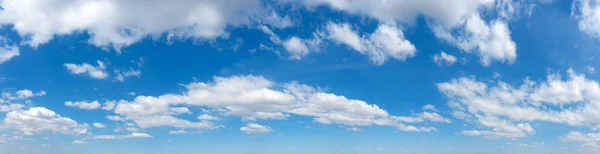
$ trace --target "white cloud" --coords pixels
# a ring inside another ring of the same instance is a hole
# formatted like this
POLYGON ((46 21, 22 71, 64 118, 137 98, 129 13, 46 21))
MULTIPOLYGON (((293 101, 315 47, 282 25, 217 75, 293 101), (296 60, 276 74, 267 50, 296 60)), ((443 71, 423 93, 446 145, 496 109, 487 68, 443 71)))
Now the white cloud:
POLYGON ((88 102, 82 101, 74 102, 68 101, 64 103, 65 106, 74 107, 82 109, 91 110, 99 109, 101 106, 101 105, 98 101, 88 102))
POLYGON ((436 107, 430 104, 427 104, 421 108, 424 110, 428 110, 437 112, 438 110, 435 108, 436 107))
POLYGON ((597 109, 596 104, 600 103, 600 87, 597 81, 587 79, 584 75, 575 73, 573 70, 569 70, 567 79, 563 80, 558 72, 549 74, 546 81, 536 82, 525 79, 523 84, 515 86, 499 81, 488 83, 477 81, 473 78, 467 78, 463 77, 442 83, 438 83, 438 89, 449 98, 448 104, 453 110, 453 114, 457 118, 476 123, 486 128, 491 128, 488 130, 466 130, 461 133, 472 136, 479 135, 493 138, 500 137, 506 137, 513 138, 530 136, 535 134, 535 131, 529 122, 535 121, 539 121, 576 126, 583 126, 597 128, 600 124, 600 119, 597 118, 600 113, 597 109))
POLYGON ((184 130, 179 130, 173 131, 174 130, 170 131, 169 130, 168 134, 187 134, 188 132, 184 130))
POLYGON ((0 105, 0 112, 7 112, 23 108, 27 107, 26 106, 21 104, 4 104, 0 105))
POLYGON ((433 59, 435 63, 441 66, 449 66, 453 64, 457 61, 457 58, 454 56, 446 53, 442 51, 439 53, 434 55, 433 59))
POLYGON ((256 134, 265 133, 269 133, 273 130, 268 126, 265 126, 253 123, 249 123, 245 126, 240 128, 240 130, 248 134, 256 134))
POLYGON ((412 43, 405 39, 401 30, 393 26, 387 25, 379 25, 377 29, 373 33, 368 36, 361 36, 347 23, 336 24, 330 21, 326 26, 328 38, 338 43, 347 45, 362 54, 369 56, 371 62, 379 65, 383 64, 390 58, 403 61, 415 55, 416 49, 412 43))
POLYGON ((600 39, 600 5, 597 1, 593 0, 575 0, 577 1, 573 1, 571 14, 577 21, 578 19, 578 24, 579 30, 589 35, 600 39))
POLYGON ((220 118, 216 117, 206 114, 203 114, 199 116, 198 115, 197 119, 202 120, 210 120, 208 121, 213 120, 220 120, 220 118))
POLYGON ((114 71, 116 75, 115 78, 118 81, 122 82, 124 81, 126 77, 130 77, 134 76, 136 77, 140 77, 142 71, 133 69, 126 70, 124 71, 120 69, 117 69, 114 71))
POLYGON ((87 142, 82 140, 74 140, 73 139, 72 144, 87 144, 87 142))
POLYGON ((94 127, 99 128, 106 128, 106 126, 104 124, 95 122, 93 124, 94 127))
POLYGON ((81 75, 86 74, 91 77, 97 79, 103 79, 107 77, 108 77, 108 75, 105 71, 105 66, 104 62, 100 61, 97 61, 98 66, 93 66, 87 63, 78 64, 66 63, 64 65, 70 72, 72 74, 81 75))
POLYGON ((286 40, 283 44, 283 45, 288 52, 292 55, 291 58, 294 59, 298 60, 302 57, 306 55, 310 52, 307 46, 303 41, 303 40, 297 37, 291 37, 290 39, 286 40))
POLYGON ((452 33, 453 28, 448 28, 440 25, 436 26, 433 26, 433 30, 436 36, 442 39, 446 40, 455 45, 467 53, 472 52, 476 52, 481 57, 480 61, 484 66, 488 66, 493 61, 513 63, 517 58, 515 42, 511 40, 510 32, 506 23, 503 21, 498 20, 487 23, 477 14, 472 14, 462 22, 464 28, 459 33, 452 33))
POLYGON ((15 57, 20 55, 19 48, 18 46, 14 45, 6 45, 2 47, 0 47, 0 64, 1 64, 15 57))
POLYGON ((178 118, 177 115, 189 113, 187 107, 198 107, 209 108, 213 111, 223 116, 234 116, 241 117, 243 121, 270 120, 287 120, 291 115, 308 116, 313 118, 314 122, 325 124, 337 124, 353 126, 384 125, 396 127, 400 130, 411 131, 432 131, 436 128, 428 127, 418 127, 402 124, 406 123, 416 123, 428 121, 435 122, 449 122, 451 121, 434 112, 425 112, 406 117, 391 116, 384 110, 375 105, 359 100, 349 99, 343 96, 325 92, 317 88, 295 82, 279 84, 260 76, 234 76, 230 77, 215 77, 213 82, 196 82, 185 85, 187 90, 179 94, 167 94, 159 96, 138 96, 132 101, 120 100, 113 111, 120 116, 106 116, 112 121, 134 121, 140 128, 165 127, 207 129, 214 129, 223 127, 210 121, 219 119, 208 114, 197 116, 198 121, 190 121, 178 118))
POLYGON ((109 111, 114 109, 115 108, 116 102, 114 101, 106 101, 102 107, 100 108, 103 110, 109 110, 109 111))
MULTIPOLYGON (((435 32, 436 36, 445 40, 467 52, 475 52, 479 54, 482 64, 489 65, 492 61, 513 62, 516 58, 516 44, 511 40, 509 28, 502 20, 510 20, 514 14, 518 14, 520 7, 524 4, 537 2, 515 2, 508 0, 457 0, 453 1, 437 0, 425 0, 419 1, 403 0, 393 1, 383 0, 365 1, 333 0, 304 0, 299 2, 310 8, 322 5, 326 6, 352 14, 364 15, 378 20, 386 25, 397 25, 398 23, 409 24, 413 24, 418 17, 424 17, 435 32), (494 12, 496 18, 501 18, 487 25, 480 17, 480 12, 494 12), (462 31, 455 34, 450 33, 455 31, 462 31)), ((360 45, 361 38, 347 26, 342 29, 346 37, 338 38, 359 52, 365 50, 365 45, 360 45)))
POLYGON ((7 25, 14 25, 13 29, 24 38, 26 43, 34 47, 47 42, 57 36, 63 36, 81 32, 89 34, 90 38, 88 42, 100 47, 111 47, 118 48, 136 43, 142 39, 165 35, 170 39, 177 38, 211 39, 218 37, 227 36, 226 28, 246 25, 256 22, 273 25, 282 28, 291 26, 291 22, 287 16, 283 17, 279 16, 270 9, 263 7, 261 0, 222 0, 218 1, 206 0, 188 1, 180 0, 169 3, 160 3, 160 1, 146 1, 142 0, 124 1, 115 0, 97 1, 79 1, 75 0, 59 1, 33 0, 7 0, 2 2, 3 9, 0 13, 0 23, 7 25), (172 8, 170 9, 155 9, 157 8, 172 8))
POLYGON ((88 132, 86 127, 67 117, 63 117, 48 109, 41 107, 34 107, 27 110, 17 110, 6 113, 6 117, 3 121, 4 124, 12 128, 16 131, 20 133, 26 134, 39 133, 44 131, 48 131, 56 133, 71 134, 84 134, 88 132))
POLYGON ((7 92, 3 92, 1 95, 0 103, 8 101, 9 102, 12 100, 25 100, 30 98, 42 96, 46 95, 46 92, 44 91, 40 91, 36 93, 28 89, 21 89, 23 90, 19 90, 13 93, 7 92))
POLYGON ((140 138, 150 138, 154 137, 146 133, 130 133, 132 134, 124 135, 97 135, 93 137, 94 139, 105 140, 123 139, 140 138))
POLYGON ((593 74, 595 73, 595 68, 591 66, 587 66, 588 73, 593 74))
POLYGON ((582 146, 598 147, 598 146, 600 143, 600 134, 596 133, 590 133, 584 134, 580 132, 572 131, 565 135, 560 138, 562 140, 560 141, 569 142, 582 142, 583 144, 582 146))

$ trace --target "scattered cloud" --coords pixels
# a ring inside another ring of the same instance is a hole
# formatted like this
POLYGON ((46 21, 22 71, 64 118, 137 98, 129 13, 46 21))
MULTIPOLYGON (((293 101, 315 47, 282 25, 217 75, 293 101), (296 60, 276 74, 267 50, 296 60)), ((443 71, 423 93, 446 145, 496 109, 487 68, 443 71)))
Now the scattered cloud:
POLYGON ((439 53, 434 55, 433 59, 435 63, 439 65, 440 66, 449 66, 454 64, 457 60, 458 59, 454 56, 446 53, 442 51, 439 53))
POLYGON ((478 124, 485 128, 491 128, 488 130, 466 130, 461 133, 470 136, 483 136, 491 138, 503 137, 512 138, 527 137, 535 134, 535 130, 529 122, 540 121, 574 126, 597 127, 600 122, 596 118, 599 113, 596 109, 596 103, 600 102, 600 87, 597 81, 589 80, 583 74, 579 74, 570 69, 566 72, 568 76, 564 81, 559 73, 551 73, 547 76, 547 80, 538 82, 532 81, 526 78, 521 85, 513 85, 500 81, 491 82, 489 83, 478 81, 474 78, 463 77, 446 82, 436 84, 438 88, 449 99, 448 104, 453 110, 453 115, 460 119, 478 124))
POLYGON ((99 109, 101 106, 101 105, 98 101, 88 102, 82 101, 74 102, 68 101, 64 103, 65 106, 74 107, 82 109, 91 110, 99 109))
POLYGON ((396 27, 388 25, 379 25, 377 29, 373 33, 368 36, 360 36, 356 30, 351 27, 349 23, 337 23, 329 22, 326 26, 327 34, 328 38, 339 44, 343 44, 346 45, 362 54, 367 55, 374 64, 382 65, 390 58, 402 61, 414 56, 416 52, 415 46, 409 41, 405 39, 402 31, 396 27))
POLYGON ((99 65, 95 66, 91 65, 87 63, 78 64, 66 63, 64 65, 70 72, 71 74, 82 75, 87 75, 93 78, 98 79, 104 79, 109 76, 108 75, 105 71, 105 66, 104 62, 98 60, 97 63, 99 65))
POLYGON ((93 124, 94 127, 99 128, 106 128, 106 126, 104 124, 95 122, 93 124))
POLYGON ((265 126, 253 123, 249 123, 245 126, 240 128, 240 130, 248 134, 253 134, 270 133, 272 131, 271 127, 267 126, 265 126))

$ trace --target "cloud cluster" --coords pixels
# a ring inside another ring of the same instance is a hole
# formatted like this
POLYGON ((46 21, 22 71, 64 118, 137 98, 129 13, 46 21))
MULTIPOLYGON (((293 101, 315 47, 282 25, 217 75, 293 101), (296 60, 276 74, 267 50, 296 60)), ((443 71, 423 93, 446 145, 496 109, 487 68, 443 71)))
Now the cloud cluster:
POLYGON ((22 102, 23 101, 28 102, 30 98, 42 96, 46 95, 46 91, 40 91, 36 93, 28 89, 23 89, 17 91, 13 93, 7 92, 2 92, 0 96, 0 112, 7 112, 19 109, 26 107, 22 102))
POLYGON ((79 32, 87 33, 91 37, 88 42, 100 47, 111 47, 118 48, 130 45, 143 39, 165 35, 171 38, 185 38, 210 39, 227 35, 226 27, 246 25, 256 22, 273 25, 277 27, 286 27, 292 25, 288 17, 282 17, 263 6, 260 0, 221 0, 217 1, 211 0, 180 0, 164 3, 157 1, 133 0, 129 1, 109 0, 102 1, 52 0, 7 0, 0 3, 4 7, 0 13, 0 24, 7 25, 14 25, 13 29, 24 38, 26 43, 34 47, 47 42, 57 36, 73 34, 79 32))
MULTIPOLYGON (((435 35, 439 38, 447 41, 468 53, 475 52, 481 57, 481 63, 487 66, 493 61, 507 62, 510 63, 516 59, 516 46, 510 36, 510 31, 504 20, 512 17, 518 10, 522 2, 514 2, 510 0, 458 0, 454 1, 434 0, 407 0, 389 1, 385 0, 363 1, 339 0, 304 0, 298 2, 309 8, 313 8, 319 6, 326 6, 352 14, 364 15, 378 20, 386 25, 409 24, 413 23, 417 17, 422 16, 430 20, 429 24, 435 35), (483 20, 479 13, 484 11, 496 11, 498 19, 488 23, 483 20)), ((347 25, 338 26, 341 34, 345 34, 339 39, 359 52, 365 50, 358 36, 347 25)), ((387 36, 395 36, 391 32, 402 35, 401 31, 398 30, 388 31, 387 36)), ((369 54, 373 61, 373 55, 369 54)), ((379 64, 381 61, 374 61, 379 64)))
POLYGON ((483 136, 492 138, 501 137, 516 138, 530 136, 535 134, 535 130, 530 123, 533 122, 546 122, 576 126, 581 126, 595 128, 600 127, 600 120, 597 115, 600 115, 600 87, 597 81, 587 79, 583 74, 576 73, 572 70, 567 70, 568 77, 564 80, 559 73, 550 73, 547 77, 546 81, 537 82, 525 79, 523 84, 517 86, 498 81, 489 83, 478 81, 474 78, 462 77, 450 81, 437 84, 438 89, 449 99, 448 104, 453 110, 453 116, 471 122, 478 124, 485 128, 490 128, 486 130, 466 130, 462 132, 464 135, 475 136, 483 136))
MULTIPOLYGON (((196 82, 185 85, 187 90, 180 94, 167 94, 159 96, 139 96, 131 101, 122 100, 109 102, 116 103, 113 112, 120 116, 109 116, 109 119, 117 121, 132 121, 140 128, 164 127, 207 129, 214 129, 224 127, 214 122, 220 118, 205 114, 199 115, 196 122, 176 117, 180 115, 193 113, 187 108, 207 108, 222 116, 236 116, 245 121, 251 122, 259 119, 264 120, 284 120, 293 115, 313 117, 313 121, 324 124, 337 124, 353 126, 366 126, 373 125, 392 126, 404 131, 435 131, 434 127, 415 127, 404 123, 419 123, 428 121, 435 122, 450 122, 450 120, 439 115, 435 110, 431 110, 432 106, 425 107, 429 110, 434 112, 425 111, 411 116, 393 116, 377 106, 360 100, 349 99, 343 96, 325 92, 317 88, 295 82, 279 84, 260 76, 233 76, 229 77, 215 77, 213 82, 196 82)), ((242 131, 251 132, 257 125, 247 125, 242 131)))
POLYGON ((14 129, 16 132, 27 135, 47 131, 55 133, 72 134, 87 134, 87 126, 80 124, 73 120, 69 118, 60 116, 53 111, 46 108, 40 107, 34 107, 26 110, 15 110, 7 113, 6 117, 3 121, 3 124, 14 129))

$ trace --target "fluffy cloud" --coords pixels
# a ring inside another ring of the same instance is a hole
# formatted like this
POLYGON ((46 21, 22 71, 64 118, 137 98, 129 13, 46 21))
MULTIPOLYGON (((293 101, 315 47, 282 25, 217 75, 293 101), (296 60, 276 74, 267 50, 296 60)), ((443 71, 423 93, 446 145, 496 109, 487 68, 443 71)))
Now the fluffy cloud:
POLYGON ((457 61, 457 58, 454 56, 446 53, 442 51, 439 53, 434 55, 433 59, 435 63, 441 66, 449 66, 453 64, 457 61))
POLYGON ((7 92, 3 92, 0 97, 0 103, 5 102, 9 102, 13 100, 23 100, 28 99, 34 97, 42 96, 46 95, 46 92, 44 91, 40 91, 36 93, 28 89, 22 89, 24 90, 20 90, 13 93, 7 92))
POLYGON ((452 33, 453 28, 449 28, 441 26, 434 26, 433 30, 437 37, 446 40, 455 45, 467 53, 472 52, 476 52, 481 57, 480 61, 484 66, 488 66, 492 61, 496 61, 512 63, 515 61, 517 56, 516 51, 516 44, 512 41, 508 27, 505 22, 498 20, 487 23, 477 14, 473 14, 463 21, 463 31, 456 33, 452 33))
POLYGON ((599 1, 591 0, 575 0, 577 1, 573 1, 571 15, 580 22, 578 22, 579 30, 580 30, 587 34, 600 39, 600 3, 597 2, 599 1))
POLYGON ((391 58, 402 61, 415 55, 416 49, 414 45, 409 41, 405 39, 401 30, 393 26, 385 25, 379 25, 377 29, 373 33, 368 36, 361 36, 347 23, 336 24, 330 21, 326 26, 328 38, 338 43, 347 45, 360 53, 368 56, 373 63, 380 65, 384 64, 387 59, 391 58))
POLYGON ((132 134, 124 135, 97 135, 93 137, 94 139, 105 140, 123 139, 140 138, 150 138, 154 137, 150 135, 145 133, 130 133, 132 134))
POLYGON ((569 133, 561 137, 561 141, 568 142, 580 142, 585 143, 581 146, 594 147, 598 147, 598 146, 600 142, 600 134, 594 133, 590 133, 584 134, 580 132, 572 131, 574 132, 569 132, 569 133))
POLYGON ((432 131, 436 128, 428 127, 416 127, 402 123, 418 123, 427 121, 436 122, 449 122, 451 121, 434 112, 424 112, 404 117, 390 115, 384 110, 375 105, 359 100, 349 99, 343 96, 325 92, 317 88, 293 82, 279 84, 260 76, 232 76, 230 77, 215 77, 213 82, 196 82, 185 85, 187 90, 180 94, 167 94, 159 96, 138 96, 132 101, 119 100, 113 112, 120 116, 109 116, 108 118, 115 121, 132 121, 141 128, 164 127, 205 129, 215 129, 223 126, 212 123, 219 118, 204 114, 197 117, 198 121, 190 121, 178 118, 179 114, 187 114, 180 109, 188 107, 207 107, 223 116, 236 116, 245 121, 268 120, 286 120, 292 115, 313 117, 314 122, 325 124, 337 124, 353 126, 366 126, 373 125, 392 126, 404 131, 432 131))
POLYGON ((95 122, 93 124, 94 127, 99 128, 106 128, 106 126, 104 124, 95 122))
POLYGON ((18 46, 14 45, 6 45, 1 47, 0 48, 0 64, 1 64, 15 57, 20 55, 19 48, 18 46))
MULTIPOLYGON (((475 52, 479 54, 482 64, 487 65, 493 61, 499 61, 512 62, 516 57, 516 46, 510 37, 510 32, 507 26, 502 20, 509 19, 515 14, 519 12, 519 6, 525 6, 524 3, 536 3, 534 2, 514 2, 510 0, 458 0, 454 1, 436 0, 423 0, 419 1, 411 0, 405 0, 389 1, 385 0, 363 1, 339 0, 304 0, 299 2, 310 8, 323 5, 352 14, 364 15, 378 20, 386 25, 409 24, 414 23, 415 19, 421 16, 428 19, 428 23, 438 37, 448 41, 452 44, 467 52, 475 52), (493 11, 499 19, 488 24, 479 17, 481 12, 493 11)), ((341 27, 345 29, 346 38, 344 38, 345 42, 353 48, 359 51, 364 50, 365 45, 360 45, 360 36, 350 33, 350 28, 341 27)))
POLYGON ((86 74, 91 77, 97 79, 103 79, 107 77, 108 77, 108 75, 105 71, 105 66, 104 62, 100 61, 97 61, 98 66, 93 66, 87 63, 78 64, 66 63, 64 65, 70 72, 72 74, 81 75, 86 74))
POLYGON ((141 72, 142 71, 133 69, 125 70, 123 70, 117 69, 114 71, 116 75, 115 78, 118 81, 123 82, 125 79, 125 77, 132 77, 132 76, 136 77, 140 77, 141 72))
POLYGON ((446 82, 437 84, 438 89, 449 98, 448 104, 453 110, 453 115, 457 118, 476 123, 486 128, 491 128, 487 130, 466 130, 462 132, 465 135, 476 136, 480 135, 493 138, 500 137, 506 137, 513 138, 530 136, 536 133, 530 123, 534 121, 548 122, 576 126, 583 126, 595 128, 600 127, 600 119, 596 117, 600 114, 600 87, 597 81, 589 80, 583 74, 578 74, 571 70, 567 70, 568 78, 564 81, 559 73, 554 73, 549 74, 546 81, 536 82, 526 79, 522 85, 514 86, 501 81, 489 83, 478 81, 476 79, 463 77, 446 82))
POLYGON ((7 25, 14 25, 13 29, 24 38, 26 43, 34 47, 47 42, 56 36, 69 35, 78 32, 83 32, 90 35, 89 43, 102 47, 108 46, 117 48, 130 45, 145 38, 165 35, 171 38, 185 38, 208 39, 227 35, 226 27, 233 26, 233 27, 250 24, 256 22, 273 25, 281 28, 291 26, 291 22, 287 16, 283 17, 264 7, 260 0, 222 0, 218 1, 208 0, 200 0, 196 1, 180 0, 169 3, 163 3, 156 1, 135 0, 131 1, 107 0, 103 1, 82 1, 72 0, 62 1, 54 0, 50 1, 42 0, 7 0, 2 2, 3 9, 0 13, 0 23, 7 25), (157 8, 177 8, 175 9, 155 9, 157 8))
POLYGON ((265 126, 253 123, 249 123, 242 127, 241 126, 240 130, 248 134, 254 134, 265 133, 269 133, 273 130, 268 126, 265 126))
POLYGON ((90 102, 81 101, 75 102, 68 101, 64 103, 65 106, 74 107, 82 109, 91 110, 99 109, 101 106, 101 104, 100 103, 96 101, 90 102))
POLYGON ((3 121, 4 124, 12 128, 16 131, 20 133, 26 134, 39 133, 44 131, 48 131, 56 133, 71 134, 84 134, 88 132, 86 126, 82 125, 71 119, 66 117, 63 117, 48 109, 41 107, 34 107, 27 110, 17 110, 6 113, 6 117, 3 121))
POLYGON ((297 37, 291 37, 290 39, 286 40, 283 44, 283 45, 288 52, 292 55, 291 58, 297 60, 306 55, 310 52, 309 49, 303 40, 297 37))
POLYGON ((220 120, 220 118, 216 117, 206 114, 203 114, 199 116, 198 115, 197 119, 202 120, 220 120))

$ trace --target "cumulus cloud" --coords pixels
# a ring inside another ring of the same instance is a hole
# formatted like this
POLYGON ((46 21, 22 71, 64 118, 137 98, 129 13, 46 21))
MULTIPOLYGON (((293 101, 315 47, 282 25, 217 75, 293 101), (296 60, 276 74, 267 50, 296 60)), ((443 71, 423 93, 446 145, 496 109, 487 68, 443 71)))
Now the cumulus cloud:
MULTIPOLYGON (((410 24, 415 22, 416 18, 421 17, 428 19, 428 23, 438 37, 448 41, 452 44, 467 52, 476 52, 481 58, 482 64, 489 65, 492 61, 513 62, 516 58, 516 46, 510 37, 510 31, 503 20, 510 20, 514 14, 518 14, 520 6, 526 6, 524 2, 515 2, 508 0, 458 0, 454 1, 436 0, 424 0, 420 1, 404 0, 393 1, 381 0, 368 1, 328 0, 304 0, 298 2, 309 8, 313 8, 319 6, 326 6, 352 14, 362 15, 376 19, 386 25, 396 25, 399 23, 410 24), (481 12, 493 11, 498 19, 488 24, 479 17, 481 12)), ((345 39, 346 43, 355 49, 365 48, 359 44, 360 37, 354 34, 346 33, 348 37, 345 39)))
POLYGON ((589 133, 585 134, 580 132, 574 131, 572 131, 565 135, 560 138, 562 140, 560 141, 569 142, 581 142, 583 143, 582 146, 591 147, 598 147, 598 145, 600 142, 600 134, 596 133, 589 133))
POLYGON ((287 16, 281 17, 275 12, 263 6, 260 0, 222 0, 218 1, 208 0, 189 1, 183 0, 173 1, 169 3, 160 3, 160 1, 145 1, 141 0, 125 1, 114 0, 98 1, 79 1, 75 0, 61 1, 31 0, 7 0, 2 2, 3 9, 0 13, 0 23, 4 25, 14 25, 13 29, 24 38, 26 43, 34 47, 47 42, 57 36, 69 35, 79 32, 87 33, 90 37, 88 42, 100 47, 111 47, 118 48, 130 45, 145 38, 165 35, 170 38, 183 38, 210 39, 227 35, 226 28, 230 26, 235 27, 258 22, 283 28, 293 25, 287 16), (155 9, 157 8, 177 8, 175 9, 155 9))
POLYGON ((19 48, 18 46, 14 45, 6 45, 1 47, 0 48, 0 64, 1 64, 15 57, 20 55, 19 48))
POLYGON ((64 103, 65 106, 74 107, 82 109, 91 110, 99 109, 101 106, 101 105, 98 101, 88 102, 82 101, 74 102, 68 101, 64 103))
POLYGON ((600 109, 597 107, 600 102, 600 87, 597 81, 589 80, 582 74, 575 73, 573 70, 567 70, 568 77, 564 80, 559 73, 550 73, 547 77, 546 81, 537 82, 525 79, 521 85, 513 85, 500 81, 486 83, 473 78, 461 77, 450 81, 437 84, 438 89, 449 98, 448 104, 453 110, 453 115, 458 118, 478 124, 489 129, 485 130, 466 130, 462 132, 464 135, 477 136, 483 136, 492 138, 501 137, 516 138, 530 136, 535 134, 535 129, 531 126, 530 122, 539 121, 576 126, 580 126, 596 128, 600 125, 600 120, 597 118, 600 113, 600 109))
POLYGON ((197 119, 202 120, 220 120, 220 118, 216 117, 206 114, 203 114, 199 116, 198 115, 197 119))
POLYGON ((132 134, 124 135, 95 135, 93 138, 95 139, 102 140, 106 140, 123 139, 142 138, 150 138, 154 137, 146 133, 130 133, 132 134))
POLYGON ((5 125, 12 128, 17 132, 24 134, 40 133, 45 131, 49 131, 54 133, 73 134, 83 134, 87 133, 87 127, 78 123, 70 118, 60 116, 53 111, 46 108, 40 107, 34 107, 26 110, 15 110, 7 113, 6 118, 2 121, 5 125))
POLYGON ((21 89, 23 90, 19 90, 13 93, 7 92, 3 92, 0 97, 1 98, 0 103, 4 102, 8 102, 12 100, 23 100, 28 99, 34 97, 42 96, 46 95, 46 92, 44 91, 40 91, 36 93, 28 89, 21 89))
POLYGON ((93 124, 94 127, 99 128, 106 128, 106 126, 104 124, 95 122, 93 124))
POLYGON ((600 39, 600 2, 593 0, 574 0, 572 6, 572 10, 571 14, 577 21, 578 19, 578 24, 579 30, 589 35, 600 39))
POLYGON ((291 58, 297 60, 306 55, 310 52, 309 49, 303 40, 297 37, 291 37, 290 39, 286 40, 283 44, 283 45, 288 52, 292 55, 291 58))
POLYGON ((240 130, 248 134, 255 134, 266 133, 270 133, 272 131, 271 127, 267 126, 265 126, 253 123, 249 123, 242 127, 241 126, 240 130))
POLYGON ((108 75, 105 71, 105 66, 104 62, 100 61, 97 61, 98 66, 94 66, 87 63, 78 64, 66 63, 64 65, 70 72, 71 74, 82 75, 87 75, 93 78, 98 79, 104 79, 109 76, 108 75))
POLYGON ((439 53, 434 55, 433 59, 435 63, 441 66, 449 66, 453 64, 457 61, 457 58, 454 56, 446 53, 442 51, 439 53))
POLYGON ((367 55, 373 63, 380 65, 384 64, 390 58, 403 61, 415 55, 416 49, 414 45, 409 41, 405 39, 402 31, 396 27, 388 25, 379 25, 377 29, 373 33, 368 36, 360 36, 356 30, 351 27, 349 23, 337 23, 329 22, 326 26, 327 34, 328 38, 340 44, 346 45, 362 54, 367 55))
POLYGON ((449 42, 455 45, 467 53, 476 52, 480 57, 480 61, 482 65, 487 66, 493 61, 513 63, 517 57, 516 49, 517 50, 515 42, 511 40, 510 31, 505 21, 497 20, 487 23, 477 14, 473 14, 464 20, 463 25, 464 27, 461 32, 453 33, 453 28, 449 28, 441 26, 434 26, 433 30, 436 36, 449 42))
POLYGON ((232 76, 230 77, 214 77, 214 82, 195 82, 185 85, 186 91, 179 94, 168 94, 157 96, 137 96, 133 101, 118 101, 113 112, 120 116, 107 116, 114 121, 132 121, 141 128, 164 127, 205 129, 214 129, 224 127, 214 123, 218 118, 205 114, 197 117, 198 121, 179 119, 177 115, 188 114, 181 109, 185 107, 207 107, 223 116, 236 116, 245 121, 268 120, 284 120, 293 115, 313 117, 314 122, 325 124, 338 124, 352 126, 360 126, 379 125, 396 127, 400 130, 411 131, 432 131, 436 128, 428 127, 419 127, 403 124, 404 123, 416 123, 428 121, 435 122, 449 122, 451 121, 434 112, 424 112, 415 114, 411 116, 391 116, 384 110, 373 104, 322 91, 318 88, 293 82, 279 84, 260 76, 232 76))
POLYGON ((140 77, 141 72, 142 71, 133 69, 125 70, 116 69, 115 71, 114 71, 116 75, 115 78, 118 81, 122 82, 124 81, 126 77, 140 77))

